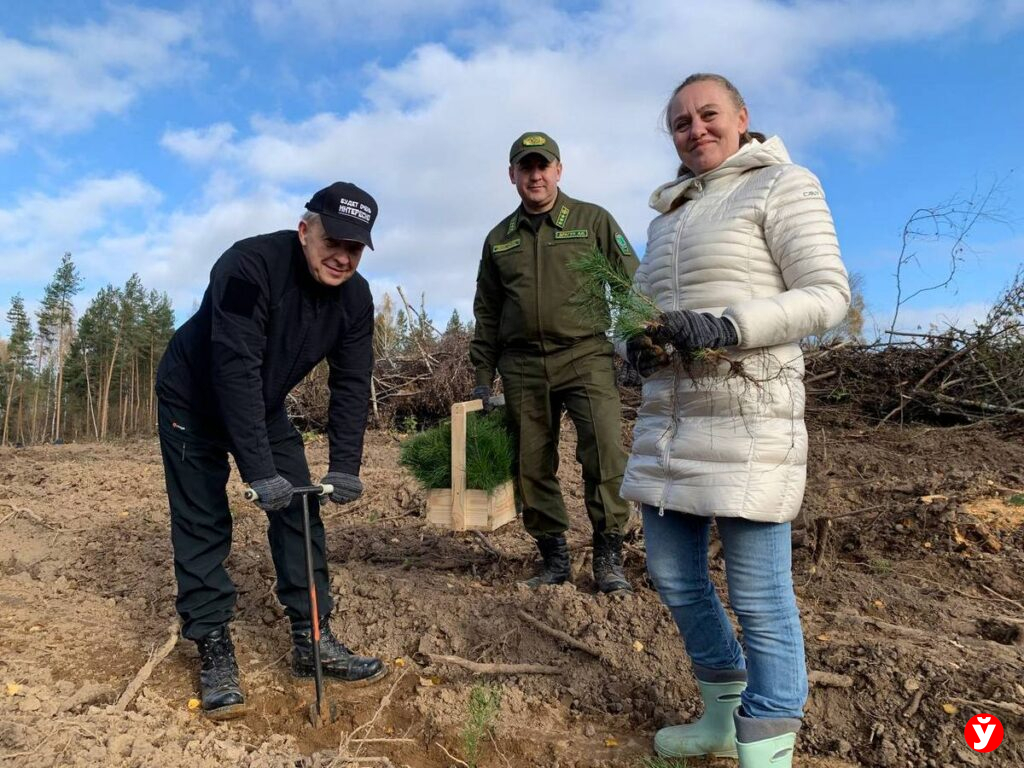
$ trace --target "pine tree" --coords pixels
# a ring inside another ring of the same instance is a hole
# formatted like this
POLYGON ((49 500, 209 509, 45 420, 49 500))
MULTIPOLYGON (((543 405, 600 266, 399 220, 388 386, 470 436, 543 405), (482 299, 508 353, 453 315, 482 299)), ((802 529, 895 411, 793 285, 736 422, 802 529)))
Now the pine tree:
POLYGON ((14 395, 19 379, 24 380, 30 373, 30 365, 32 354, 33 331, 20 294, 16 294, 12 299, 6 318, 11 328, 11 332, 7 349, 10 372, 2 434, 0 445, 8 445, 10 417, 14 401, 14 395))
POLYGON ((457 309, 453 309, 452 314, 444 331, 444 335, 458 335, 462 333, 464 329, 462 322, 457 309))
POLYGON ((54 390, 54 416, 52 433, 54 441, 59 440, 61 433, 63 374, 66 347, 70 346, 70 339, 73 329, 72 325, 74 318, 73 299, 81 290, 82 282, 70 252, 65 252, 52 280, 45 288, 43 302, 38 314, 40 333, 49 343, 56 342, 54 365, 56 372, 54 390))
POLYGON ((400 308, 397 311, 395 320, 396 338, 396 351, 400 353, 405 351, 408 347, 410 334, 409 321, 404 309, 400 308))
POLYGON ((157 418, 155 394, 155 378, 157 367, 165 349, 175 330, 174 322, 175 318, 170 297, 166 294, 153 290, 148 293, 143 329, 144 343, 147 356, 148 385, 147 390, 147 419, 150 428, 155 428, 157 418))
POLYGON ((69 390, 85 398, 87 415, 97 439, 105 438, 110 376, 115 365, 120 341, 119 316, 122 295, 118 289, 109 284, 100 290, 87 307, 79 321, 76 337, 70 353, 66 372, 69 390))

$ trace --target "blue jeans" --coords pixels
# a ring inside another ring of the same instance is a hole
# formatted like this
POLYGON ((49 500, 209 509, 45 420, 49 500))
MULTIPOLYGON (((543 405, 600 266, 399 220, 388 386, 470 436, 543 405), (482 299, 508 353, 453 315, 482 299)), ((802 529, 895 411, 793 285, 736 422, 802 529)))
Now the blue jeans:
POLYGON ((661 516, 656 508, 645 504, 642 511, 647 553, 647 568, 660 596, 674 618, 693 665, 713 670, 747 669, 748 683, 740 701, 747 716, 801 718, 808 691, 802 631, 793 588, 791 568, 791 524, 765 523, 730 517, 715 517, 723 547, 730 603, 743 631, 745 651, 741 647, 709 576, 707 555, 712 518, 665 510, 661 516))

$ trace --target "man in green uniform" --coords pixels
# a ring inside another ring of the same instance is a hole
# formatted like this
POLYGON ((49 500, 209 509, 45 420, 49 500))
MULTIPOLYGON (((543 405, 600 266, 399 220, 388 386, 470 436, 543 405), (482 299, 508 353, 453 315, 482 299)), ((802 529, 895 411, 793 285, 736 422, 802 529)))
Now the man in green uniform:
POLYGON ((558 189, 562 168, 557 143, 541 131, 523 134, 511 147, 509 176, 523 202, 491 231, 484 242, 474 303, 475 331, 470 353, 477 383, 470 397, 488 400, 496 370, 501 374, 510 424, 518 439, 516 478, 526 530, 536 539, 544 563, 541 573, 527 582, 532 587, 566 582, 571 573, 565 535, 569 523, 557 476, 559 428, 563 407, 575 424, 578 437, 577 455, 585 483, 585 505, 593 526, 593 566, 595 582, 602 592, 632 590, 622 571, 622 541, 630 509, 619 493, 626 458, 621 444, 620 403, 614 373, 607 307, 583 309, 576 300, 582 279, 570 266, 574 260, 596 248, 617 268, 631 277, 639 263, 616 221, 602 207, 570 198, 558 189))

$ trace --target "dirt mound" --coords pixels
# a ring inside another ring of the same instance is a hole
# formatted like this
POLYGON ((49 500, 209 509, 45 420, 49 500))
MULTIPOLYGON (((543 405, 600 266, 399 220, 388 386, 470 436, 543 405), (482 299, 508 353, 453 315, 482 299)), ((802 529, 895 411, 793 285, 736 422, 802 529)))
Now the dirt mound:
MULTIPOLYGON (((392 674, 372 687, 350 690, 328 683, 334 722, 315 730, 306 717, 313 684, 289 677, 287 622, 276 600, 263 513, 241 500, 241 485, 233 480, 234 546, 228 566, 240 594, 233 630, 251 710, 245 718, 225 724, 210 723, 188 706, 197 693, 197 658, 192 643, 178 641, 149 673, 139 671, 174 638, 174 584, 159 452, 155 440, 122 445, 66 445, 0 451, 0 684, 0 756, 19 766, 413 766, 660 766, 648 758, 654 729, 698 714, 698 696, 675 627, 645 578, 643 534, 638 529, 627 543, 626 568, 638 591, 630 597, 597 595, 590 576, 589 537, 568 424, 561 475, 572 519, 573 584, 531 592, 517 582, 533 569, 534 545, 516 522, 488 535, 452 535, 424 523, 421 493, 397 465, 398 438, 380 432, 368 435, 363 498, 349 508, 326 507, 336 633, 351 647, 388 658, 392 674), (488 665, 530 665, 517 674, 480 675, 446 656, 488 665)), ((803 766, 1020 766, 1024 760, 1019 734, 1024 726, 1024 556, 1024 465, 1020 445, 983 426, 952 430, 849 427, 820 412, 811 418, 811 473, 804 515, 795 532, 795 574, 813 683, 797 764, 803 766), (1007 739, 996 752, 978 756, 967 747, 962 733, 968 717, 987 710, 1005 724, 1007 739)), ((315 474, 326 469, 326 446, 318 441, 307 446, 315 474)), ((712 560, 715 581, 724 584, 722 559, 716 550, 712 560)))

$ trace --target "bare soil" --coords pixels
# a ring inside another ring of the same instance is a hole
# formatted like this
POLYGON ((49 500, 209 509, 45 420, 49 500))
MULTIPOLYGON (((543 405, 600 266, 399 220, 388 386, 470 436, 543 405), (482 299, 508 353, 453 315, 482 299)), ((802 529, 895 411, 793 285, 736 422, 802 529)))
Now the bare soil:
MULTIPOLYGON (((573 584, 531 591, 517 583, 534 568, 534 546, 517 521, 485 536, 439 531, 422 519, 423 496, 397 464, 398 436, 378 432, 368 435, 362 499, 348 507, 325 506, 337 634, 352 648, 388 658, 392 673, 374 686, 351 690, 327 683, 334 720, 314 728, 308 717, 313 683, 289 677, 287 621, 276 601, 263 512, 241 500, 242 485, 233 477, 234 544, 228 567, 241 593, 233 632, 251 712, 240 720, 214 724, 188 706, 199 690, 194 644, 175 640, 174 586, 162 470, 156 441, 35 447, 0 450, 0 764, 23 766, 340 766, 481 767, 666 766, 650 759, 654 730, 699 715, 697 692, 676 629, 645 576, 643 532, 632 533, 625 566, 638 592, 624 597, 597 595, 590 576, 589 535, 568 424, 561 473, 574 525, 570 540, 575 559, 573 584), (458 666, 429 661, 432 653, 482 662, 558 666, 559 674, 477 675, 458 666), (484 685, 500 692, 500 705, 474 752, 467 730, 471 693, 484 685), (521 611, 591 647, 594 653, 577 650, 527 622, 521 611), (173 643, 151 670, 144 669, 153 654, 173 643)), ((984 426, 964 429, 870 428, 819 412, 809 421, 813 453, 804 515, 795 531, 795 575, 813 680, 797 766, 1024 766, 1024 581, 1024 452, 1019 441, 984 426), (1005 742, 993 753, 975 754, 964 742, 965 721, 981 711, 997 715, 1005 726, 1005 742)), ((326 446, 314 441, 307 447, 314 473, 325 471, 326 446)), ((721 556, 712 559, 716 580, 724 584, 721 556)), ((729 765, 729 761, 691 761, 690 765, 729 765)))

